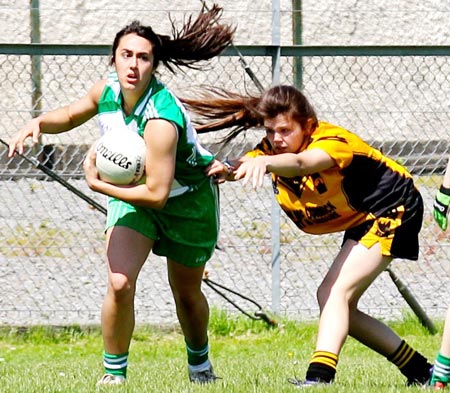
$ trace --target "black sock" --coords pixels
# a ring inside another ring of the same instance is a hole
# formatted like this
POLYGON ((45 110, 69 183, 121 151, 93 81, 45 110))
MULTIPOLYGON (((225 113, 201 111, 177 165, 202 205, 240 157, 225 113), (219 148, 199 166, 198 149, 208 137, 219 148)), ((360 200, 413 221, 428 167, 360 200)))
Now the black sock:
POLYGON ((306 378, 307 380, 324 382, 329 383, 333 381, 335 377, 337 364, 338 360, 338 355, 329 352, 323 351, 315 351, 313 355, 306 374, 306 378))
POLYGON ((430 377, 430 370, 432 366, 425 357, 413 349, 403 340, 395 352, 386 358, 391 362, 397 366, 403 375, 407 377, 409 382, 424 384, 430 377))

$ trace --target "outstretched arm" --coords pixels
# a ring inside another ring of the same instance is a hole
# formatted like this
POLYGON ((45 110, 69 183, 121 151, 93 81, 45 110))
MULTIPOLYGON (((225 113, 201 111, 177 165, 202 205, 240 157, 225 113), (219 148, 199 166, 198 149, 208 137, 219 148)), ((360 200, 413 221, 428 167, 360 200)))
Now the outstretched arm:
POLYGON ((234 176, 236 180, 244 179, 244 184, 251 182, 254 189, 262 186, 264 177, 268 173, 272 173, 288 178, 310 174, 328 169, 336 165, 335 161, 331 157, 328 153, 320 149, 311 149, 297 154, 291 153, 286 153, 274 155, 261 155, 243 162, 236 171, 234 176))
POLYGON ((8 156, 13 157, 16 150, 21 154, 24 152, 24 142, 28 137, 32 137, 33 143, 38 143, 40 134, 44 133, 49 134, 55 134, 64 132, 76 127, 84 123, 91 118, 96 115, 98 102, 105 85, 106 81, 103 80, 98 82, 90 89, 86 95, 77 101, 69 105, 46 113, 34 118, 25 125, 11 140, 9 144, 9 151, 8 156))

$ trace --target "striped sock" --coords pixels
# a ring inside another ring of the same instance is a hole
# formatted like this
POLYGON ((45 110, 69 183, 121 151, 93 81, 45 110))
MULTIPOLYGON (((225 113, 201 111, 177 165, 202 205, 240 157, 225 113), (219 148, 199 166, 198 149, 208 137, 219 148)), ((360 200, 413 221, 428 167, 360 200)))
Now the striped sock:
POLYGON ((103 362, 106 374, 118 375, 122 376, 126 379, 128 360, 127 362, 128 356, 128 352, 121 354, 116 355, 114 354, 109 354, 104 351, 103 358, 103 362))
POLYGON ((326 382, 329 383, 333 381, 335 377, 338 360, 338 355, 330 352, 324 351, 315 351, 312 356, 306 375, 306 380, 326 382))
POLYGON ((195 348, 195 349, 186 342, 186 347, 188 360, 188 364, 192 366, 194 366, 203 365, 208 359, 209 351, 209 347, 208 340, 204 346, 199 348, 195 348))
POLYGON ((426 358, 412 348, 403 340, 402 340, 401 344, 394 353, 386 358, 398 367, 402 374, 406 376, 410 382, 415 382, 422 383, 426 382, 429 378, 432 365, 428 362, 426 358))
POLYGON ((446 384, 450 383, 450 358, 443 355, 439 352, 435 360, 434 367, 431 379, 431 385, 434 385, 435 382, 442 382, 446 384))

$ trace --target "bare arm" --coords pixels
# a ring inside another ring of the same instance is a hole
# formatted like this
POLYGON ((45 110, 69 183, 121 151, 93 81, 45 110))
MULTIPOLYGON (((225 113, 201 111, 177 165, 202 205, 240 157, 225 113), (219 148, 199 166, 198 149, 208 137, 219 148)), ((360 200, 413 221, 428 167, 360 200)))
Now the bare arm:
POLYGON ((297 154, 289 153, 267 156, 258 156, 252 159, 248 159, 239 166, 235 173, 235 179, 238 180, 244 178, 244 184, 251 182, 254 189, 262 186, 265 174, 270 172, 285 177, 293 177, 306 175, 325 170, 336 165, 335 161, 331 157, 328 153, 320 149, 312 149, 297 154))
POLYGON ((148 121, 145 129, 144 138, 147 146, 145 172, 146 179, 144 184, 122 186, 110 184, 99 179, 95 166, 95 152, 92 148, 84 163, 84 169, 89 187, 95 191, 117 198, 132 204, 157 209, 162 209, 167 202, 174 177, 176 152, 178 136, 177 132, 173 124, 165 120, 156 119, 148 121))
POLYGON ((106 81, 104 80, 98 82, 90 89, 86 95, 77 101, 69 105, 46 113, 34 118, 30 121, 10 140, 8 157, 14 156, 15 149, 22 154, 24 149, 24 142, 28 137, 32 137, 33 143, 38 143, 39 137, 41 133, 54 134, 65 132, 82 124, 97 114, 97 108, 99 100, 105 85, 106 81))

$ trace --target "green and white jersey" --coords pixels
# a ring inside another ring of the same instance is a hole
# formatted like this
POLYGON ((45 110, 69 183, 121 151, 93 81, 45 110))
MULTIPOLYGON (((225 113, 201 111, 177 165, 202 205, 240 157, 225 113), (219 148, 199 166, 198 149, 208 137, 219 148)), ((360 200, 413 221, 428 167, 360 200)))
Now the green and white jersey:
POLYGON ((143 136, 144 130, 148 120, 153 119, 163 119, 169 121, 177 128, 178 138, 176 158, 175 175, 171 196, 176 196, 188 191, 198 188, 201 183, 208 179, 203 170, 214 158, 213 154, 207 150, 199 143, 197 134, 183 105, 165 85, 153 77, 147 89, 136 105, 132 114, 125 116, 122 107, 122 98, 121 88, 115 71, 108 76, 107 83, 98 104, 98 121, 101 135, 111 130, 115 130, 125 127, 143 136))

